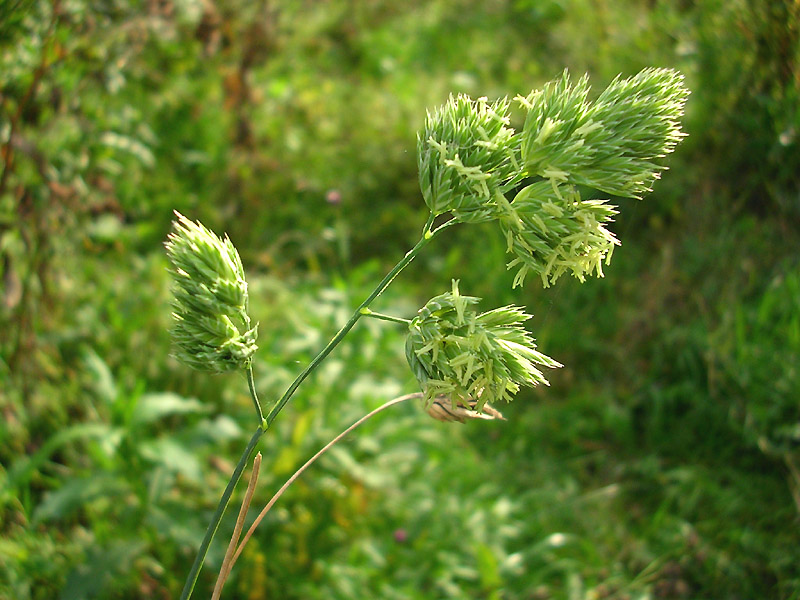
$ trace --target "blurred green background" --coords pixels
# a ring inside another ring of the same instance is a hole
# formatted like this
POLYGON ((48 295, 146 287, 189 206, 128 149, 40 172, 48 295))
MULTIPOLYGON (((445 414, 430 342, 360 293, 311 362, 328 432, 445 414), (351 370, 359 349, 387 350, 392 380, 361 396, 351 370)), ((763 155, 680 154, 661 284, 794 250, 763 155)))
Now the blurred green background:
MULTIPOLYGON (((174 208, 231 237, 241 252, 250 282, 253 317, 260 322, 256 375, 262 400, 269 405, 417 237, 426 215, 416 180, 415 134, 426 113, 455 91, 492 98, 526 93, 568 69, 591 76, 595 89, 649 65, 679 68, 692 91, 684 124, 689 136, 668 162, 670 169, 644 202, 624 201, 613 229, 623 242, 604 279, 511 290, 503 239, 489 226, 459 226, 437 239, 374 307, 406 317, 458 277, 463 292, 484 297, 483 308, 517 302, 536 314, 530 325, 543 351, 567 365, 550 376, 551 387, 521 394, 502 423, 442 424, 405 403, 373 420, 302 477, 265 520, 227 584, 226 599, 401 599, 800 598, 800 4, 795 0, 457 0, 359 1, 265 0, 0 0, 0 599, 177 598, 215 504, 254 425, 243 377, 197 375, 169 358, 169 289, 163 245, 174 208)), ((326 441, 369 409, 416 386, 403 358, 403 328, 371 320, 361 323, 294 399, 259 446, 265 460, 251 518, 284 480, 326 441)), ((236 511, 224 519, 197 588, 197 598, 209 597, 236 511)))

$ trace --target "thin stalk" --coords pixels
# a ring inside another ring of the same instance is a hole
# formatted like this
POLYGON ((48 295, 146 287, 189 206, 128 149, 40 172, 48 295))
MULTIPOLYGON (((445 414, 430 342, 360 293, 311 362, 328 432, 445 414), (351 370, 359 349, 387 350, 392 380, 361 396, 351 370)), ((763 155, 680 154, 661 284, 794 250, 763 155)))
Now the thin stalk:
POLYGON ((216 532, 234 489, 239 480, 253 450, 266 429, 259 427, 251 438, 236 467, 220 500, 211 522, 208 527, 204 536, 179 600, 188 600, 194 588, 211 542, 216 532))
POLYGON ((367 308, 361 310, 363 316, 385 321, 409 325, 411 322, 411 320, 399 317, 384 314, 375 312, 367 308))
POLYGON ((433 238, 437 233, 453 222, 453 220, 447 222, 435 230, 431 230, 434 218, 431 213, 423 229, 423 235, 417 243, 384 278, 372 292, 355 311, 347 322, 322 350, 300 374, 276 403, 266 418, 267 426, 271 425, 274 420, 290 399, 300 385, 308 376, 330 353, 342 340, 364 314, 362 309, 368 309, 370 305, 388 286, 393 280, 416 256, 433 238))
POLYGON ((295 472, 272 497, 250 527, 238 547, 230 563, 229 573, 247 543, 263 519, 276 502, 300 475, 332 447, 350 433, 372 417, 392 406, 411 399, 422 397, 422 393, 418 392, 401 396, 388 401, 361 418, 343 431, 321 449, 295 472))
POLYGON ((231 539, 228 546, 218 578, 212 596, 212 600, 219 600, 224 584, 233 566, 233 555, 238 543, 247 513, 257 484, 262 457, 259 451, 255 457, 252 471, 245 496, 242 502, 239 513, 231 539))
POLYGON ((255 386, 252 365, 252 361, 248 361, 246 372, 247 379, 251 397, 257 414, 258 419, 262 429, 266 430, 267 426, 263 414, 262 409, 257 394, 255 386))
MULTIPOLYGON (((234 489, 250 456, 258 441, 290 399, 300 385, 342 340, 360 318, 364 316, 363 309, 368 309, 370 304, 383 292, 394 279, 439 232, 455 223, 456 219, 451 219, 435 229, 431 229, 435 217, 431 213, 423 229, 423 235, 417 243, 384 278, 367 298, 355 311, 348 321, 294 381, 275 405, 266 418, 262 417, 259 428, 254 434, 239 461, 218 505, 217 509, 206 532, 179 600, 188 600, 192 593, 209 547, 218 527, 234 489)), ((257 411, 261 415, 253 379, 252 369, 248 367, 247 371, 248 383, 253 401, 257 411)))

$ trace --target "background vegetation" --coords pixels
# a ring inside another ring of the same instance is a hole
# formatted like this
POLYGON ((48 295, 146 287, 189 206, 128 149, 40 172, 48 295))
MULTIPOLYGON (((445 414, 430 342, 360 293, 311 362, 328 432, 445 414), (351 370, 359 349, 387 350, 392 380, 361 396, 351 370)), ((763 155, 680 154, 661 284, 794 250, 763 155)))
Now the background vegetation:
MULTIPOLYGON (((479 225, 451 229, 392 287, 377 309, 407 315, 459 277, 463 292, 484 297, 486 307, 517 302, 537 314, 531 326, 543 351, 568 365, 550 378, 553 387, 524 395, 506 409, 507 423, 456 425, 435 423, 412 404, 384 413, 302 478, 266 521, 226 587, 227 598, 800 598, 800 69, 800 9, 794 0, 643 0, 341 1, 286 0, 0 0, 0 539, 0 599, 176 598, 235 457, 249 434, 252 409, 243 378, 198 376, 169 358, 169 294, 163 245, 174 208, 230 235, 244 258, 260 333, 256 371, 263 400, 274 399, 416 237, 426 214, 416 183, 415 134, 426 112, 453 91, 493 97, 526 93, 562 71, 589 72, 596 87, 646 66, 678 67, 692 90, 685 123, 690 136, 670 161, 671 169, 645 202, 623 202, 615 230, 623 242, 605 279, 510 291, 503 241, 479 225)), ((292 402, 260 447, 266 461, 253 511, 318 447, 368 409, 415 387, 403 357, 402 331, 389 323, 363 322, 292 402)), ((229 515, 211 552, 197 595, 208 595, 233 521, 229 515)))

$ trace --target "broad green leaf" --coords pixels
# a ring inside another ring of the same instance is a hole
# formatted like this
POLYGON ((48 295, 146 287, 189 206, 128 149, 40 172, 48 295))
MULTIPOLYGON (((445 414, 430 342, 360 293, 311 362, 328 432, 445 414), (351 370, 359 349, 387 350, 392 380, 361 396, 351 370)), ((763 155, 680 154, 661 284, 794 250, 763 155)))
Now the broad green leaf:
POLYGON ((112 474, 96 474, 85 477, 69 480, 60 488, 47 494, 43 502, 36 507, 33 516, 33 523, 35 524, 55 519, 62 519, 69 516, 72 512, 99 497, 110 498, 131 491, 128 483, 122 479, 112 474))
POLYGON ((137 424, 148 424, 170 415, 199 414, 209 412, 211 408, 192 398, 185 398, 177 394, 169 392, 145 394, 139 399, 132 416, 132 421, 137 424))
POLYGON ((148 460, 161 465, 170 470, 182 475, 191 481, 198 482, 202 479, 202 470, 200 462, 196 455, 175 440, 168 438, 160 438, 156 440, 142 442, 139 448, 141 455, 148 460))

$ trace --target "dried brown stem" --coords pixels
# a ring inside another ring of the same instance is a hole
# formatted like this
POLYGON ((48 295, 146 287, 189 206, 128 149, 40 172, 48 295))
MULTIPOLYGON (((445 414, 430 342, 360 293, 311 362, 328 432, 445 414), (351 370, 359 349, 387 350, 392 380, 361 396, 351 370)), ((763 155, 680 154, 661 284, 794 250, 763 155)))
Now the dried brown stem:
POLYGON ((354 423, 333 439, 313 456, 290 477, 269 501, 250 527, 233 556, 230 566, 231 569, 238 558, 257 527, 276 502, 296 479, 309 467, 332 447, 347 435, 375 415, 390 407, 410 399, 423 397, 421 393, 417 392, 401 396, 390 400, 372 411, 354 423))
POLYGON ((233 554, 239 539, 250 504, 254 493, 258 478, 262 457, 260 452, 255 455, 253 468, 245 496, 242 503, 235 527, 224 558, 223 562, 212 596, 212 600, 218 600, 235 561, 233 554))

